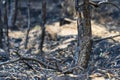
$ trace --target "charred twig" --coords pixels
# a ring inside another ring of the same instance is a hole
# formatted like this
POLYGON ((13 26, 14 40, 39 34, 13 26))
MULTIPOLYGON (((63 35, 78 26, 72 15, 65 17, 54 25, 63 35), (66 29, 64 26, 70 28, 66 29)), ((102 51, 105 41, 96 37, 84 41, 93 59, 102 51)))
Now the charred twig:
MULTIPOLYGON (((22 60, 24 64, 25 63, 30 69, 34 70, 34 69, 29 63, 24 60, 22 60)), ((21 59, 22 57, 23 56, 18 53, 18 49, 17 52, 15 52, 21 59)))
MULTIPOLYGON (((120 7, 117 5, 111 2, 101 1, 97 3, 92 1, 89 1, 89 4, 95 7, 96 8, 97 8, 104 4, 109 4, 115 7, 120 11, 120 7)), ((77 4, 76 5, 78 6, 75 7, 77 12, 78 10, 79 12, 79 10, 84 4, 83 3, 79 5, 77 4)), ((79 0, 76 0, 76 3, 78 3, 79 0)))
POLYGON ((65 73, 63 74, 74 72, 72 71, 78 68, 82 69, 80 70, 85 70, 83 68, 79 66, 74 66, 76 67, 73 67, 63 71, 62 73, 65 73))
POLYGON ((27 61, 23 60, 23 64, 24 62, 28 67, 30 69, 34 70, 35 72, 35 70, 27 61))
POLYGON ((94 39, 93 42, 99 42, 104 40, 111 39, 117 37, 119 37, 120 35, 120 34, 118 35, 112 36, 100 39, 94 39))
POLYGON ((118 7, 116 4, 109 2, 104 2, 102 3, 97 4, 99 5, 99 6, 103 4, 109 4, 115 7, 120 11, 119 5, 118 7))
POLYGON ((0 63, 0 66, 12 63, 22 60, 23 61, 33 61, 37 62, 43 66, 48 68, 56 70, 60 72, 62 72, 62 71, 55 67, 51 65, 49 65, 42 61, 37 59, 33 58, 24 57, 17 52, 15 52, 18 56, 19 54, 19 58, 15 60, 8 61, 6 62, 0 63))
POLYGON ((31 25, 30 20, 30 0, 28 0, 28 5, 27 3, 28 7, 28 26, 26 36, 25 43, 24 47, 25 45, 25 50, 27 48, 28 40, 28 38, 30 30, 30 23, 31 25))
POLYGON ((116 7, 120 12, 120 10, 119 6, 116 5, 116 4, 109 2, 103 2, 95 3, 91 1, 90 3, 89 1, 90 5, 92 5, 97 8, 98 7, 99 7, 103 4, 109 4, 116 7))
POLYGON ((19 58, 17 59, 5 62, 0 63, 0 66, 12 63, 16 62, 21 60, 21 58, 19 58))
POLYGON ((48 68, 60 71, 61 70, 59 70, 55 67, 51 65, 49 65, 40 60, 33 58, 22 57, 21 59, 23 60, 30 61, 28 60, 34 61, 39 63, 43 66, 48 68))

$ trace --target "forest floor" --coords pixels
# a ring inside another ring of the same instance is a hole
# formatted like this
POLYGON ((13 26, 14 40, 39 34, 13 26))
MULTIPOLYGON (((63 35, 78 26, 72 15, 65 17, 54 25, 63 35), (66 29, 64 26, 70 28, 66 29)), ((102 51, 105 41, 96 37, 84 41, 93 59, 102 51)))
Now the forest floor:
MULTIPOLYGON (((21 23, 16 25, 20 26, 19 30, 11 30, 9 31, 10 43, 10 61, 18 59, 20 56, 16 54, 18 53, 23 56, 28 58, 32 58, 40 60, 44 62, 48 65, 58 66, 59 69, 63 71, 63 72, 59 72, 59 71, 52 69, 47 68, 49 67, 44 67, 43 65, 39 64, 39 62, 31 60, 18 60, 18 61, 3 65, 0 68, 0 80, 76 80, 120 80, 120 26, 118 25, 108 25, 116 22, 112 21, 106 24, 99 23, 95 20, 91 20, 92 26, 92 37, 94 41, 93 44, 92 51, 88 67, 85 71, 78 75, 74 74, 75 73, 63 74, 64 70, 65 71, 71 68, 71 66, 73 59, 74 53, 76 52, 77 42, 77 28, 76 19, 73 20, 68 18, 71 22, 70 24, 65 24, 61 26, 59 25, 59 21, 57 20, 54 21, 54 19, 50 20, 52 18, 53 13, 49 14, 48 21, 46 25, 45 24, 46 30, 45 40, 44 42, 43 49, 44 59, 46 60, 42 60, 43 56, 41 56, 38 49, 39 45, 39 37, 41 33, 41 29, 39 25, 34 23, 39 18, 39 14, 36 18, 36 14, 35 12, 32 16, 31 21, 32 26, 30 31, 29 36, 28 48, 26 49, 24 48, 26 32, 27 21, 24 15, 18 14, 19 15, 19 19, 21 18, 21 23), (111 38, 99 41, 98 40, 102 39, 107 37, 111 38), (24 24, 22 26, 22 28, 20 24, 24 24), (115 36, 118 35, 117 37, 112 37, 115 36), (51 38, 50 34, 51 35, 53 36, 51 38), (32 17, 34 16, 35 18, 32 17)), ((7 61, 0 61, 0 65, 6 62, 7 61)), ((55 11, 54 17, 56 17, 56 12, 58 11, 55 11)), ((104 19, 100 20, 104 23, 105 23, 104 19)), ((51 11, 55 9, 50 7, 51 11)), ((16 22, 16 23, 20 23, 20 20, 16 22)), ((53 5, 54 8, 57 5, 53 5)), ((40 23, 38 22, 37 22, 35 23, 40 23)))
MULTIPOLYGON (((90 78, 93 80, 106 80, 104 79, 113 80, 119 80, 120 78, 120 53, 120 36, 117 37, 108 39, 107 39, 93 43, 93 47, 91 55, 91 58, 89 62, 89 66, 86 72, 82 75, 78 75, 68 74, 67 77, 65 75, 67 74, 63 74, 54 70, 50 69, 46 69, 41 67, 34 62, 28 62, 34 69, 32 70, 22 62, 21 61, 14 63, 8 64, 7 69, 3 67, 3 71, 6 72, 7 70, 7 74, 8 74, 15 78, 16 76, 23 79, 34 80, 35 78, 35 80, 39 79, 42 80, 42 78, 53 80, 61 80, 61 78, 64 80, 72 80, 82 78, 81 80, 85 80, 85 79, 89 80, 90 78), (8 67, 9 65, 9 69, 8 67)), ((77 25, 75 19, 72 23, 63 25, 64 26, 59 26, 59 22, 56 22, 52 24, 46 25, 46 32, 47 32, 52 35, 56 34, 56 40, 52 40, 48 37, 50 37, 47 33, 46 35, 44 43, 43 52, 44 50, 44 57, 48 60, 47 64, 51 64, 57 61, 59 61, 59 68, 63 70, 63 71, 69 69, 72 62, 73 56, 75 52, 77 45, 77 25)), ((17 58, 15 53, 13 53, 13 48, 14 50, 17 46, 19 49, 19 53, 26 57, 29 57, 36 58, 36 55, 39 54, 38 48, 39 44, 39 37, 38 39, 41 30, 40 27, 41 26, 36 25, 35 27, 31 29, 29 36, 29 38, 28 49, 24 49, 24 47, 26 31, 20 31, 22 30, 16 31, 10 31, 10 35, 9 35, 12 40, 11 41, 11 47, 12 45, 11 54, 11 59, 17 58), (19 42, 19 39, 21 39, 23 40, 19 42)), ((119 31, 114 30, 110 32, 105 26, 97 23, 94 22, 96 21, 92 21, 92 31, 93 39, 95 40, 108 37, 113 36, 119 35, 119 31)), ((117 29, 118 30, 119 26, 117 29)))

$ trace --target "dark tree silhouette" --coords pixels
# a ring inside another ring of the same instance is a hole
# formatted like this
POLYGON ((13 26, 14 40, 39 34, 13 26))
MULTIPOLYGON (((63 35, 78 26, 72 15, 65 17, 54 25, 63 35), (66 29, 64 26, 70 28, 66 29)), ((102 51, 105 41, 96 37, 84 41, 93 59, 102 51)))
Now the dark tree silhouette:
POLYGON ((3 34, 4 36, 4 43, 5 41, 4 47, 6 50, 8 54, 9 52, 9 37, 8 33, 9 35, 8 28, 9 30, 8 23, 8 8, 7 10, 8 2, 6 0, 3 4, 4 10, 3 8, 4 14, 4 18, 3 22, 4 26, 3 28, 4 30, 3 34))
POLYGON ((16 29, 15 23, 16 21, 17 16, 18 4, 18 0, 8 0, 9 5, 8 3, 8 11, 9 11, 8 15, 9 13, 8 18, 8 26, 12 28, 12 29, 16 29))
POLYGON ((2 17, 1 12, 1 7, 0 9, 0 48, 4 47, 3 46, 2 44, 3 32, 2 23, 3 25, 1 18, 2 18, 1 15, 2 17))
POLYGON ((46 0, 43 0, 42 3, 42 13, 41 17, 42 15, 41 28, 42 30, 40 38, 41 38, 41 40, 39 46, 40 52, 43 52, 42 48, 43 48, 44 39, 45 35, 45 29, 46 17, 46 0))
POLYGON ((28 25, 26 26, 28 26, 26 35, 25 44, 25 50, 27 48, 28 40, 28 38, 30 30, 30 23, 31 25, 30 20, 31 20, 30 15, 30 0, 27 0, 27 1, 28 13, 27 11, 28 15, 28 25))

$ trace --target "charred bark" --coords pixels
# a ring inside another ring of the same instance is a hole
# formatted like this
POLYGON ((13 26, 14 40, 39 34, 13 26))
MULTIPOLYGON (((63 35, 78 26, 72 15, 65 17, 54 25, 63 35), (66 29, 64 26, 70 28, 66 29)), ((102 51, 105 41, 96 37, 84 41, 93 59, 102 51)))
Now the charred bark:
MULTIPOLYGON (((77 20, 78 26, 78 43, 77 50, 75 55, 76 59, 75 57, 76 61, 75 59, 76 62, 76 66, 77 65, 84 68, 84 69, 88 67, 88 64, 90 56, 92 44, 91 39, 92 34, 91 31, 91 17, 90 13, 89 0, 83 0, 83 5, 81 9, 83 9, 79 12, 77 12, 79 17, 78 18, 78 22, 77 20)), ((78 1, 78 0, 76 0, 77 3, 75 4, 78 5, 78 1)), ((77 5, 76 8, 76 10, 79 10, 77 9, 78 7, 77 5)))

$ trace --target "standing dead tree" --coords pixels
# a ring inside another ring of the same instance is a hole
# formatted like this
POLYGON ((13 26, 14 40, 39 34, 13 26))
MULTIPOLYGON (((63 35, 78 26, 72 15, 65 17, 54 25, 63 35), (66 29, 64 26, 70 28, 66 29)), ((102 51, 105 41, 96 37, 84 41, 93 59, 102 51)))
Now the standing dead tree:
POLYGON ((98 3, 91 2, 90 0, 81 0, 81 3, 79 2, 80 0, 75 0, 75 5, 78 17, 77 23, 78 27, 78 43, 75 55, 75 65, 79 66, 85 69, 86 68, 87 68, 89 60, 92 47, 92 42, 93 42, 91 38, 92 38, 91 23, 91 18, 90 7, 91 5, 95 7, 98 7, 102 4, 110 4, 114 6, 119 9, 119 7, 112 3, 108 2, 101 1, 98 3))
POLYGON ((9 13, 8 18, 8 26, 12 28, 16 28, 15 25, 16 20, 17 16, 18 4, 18 0, 8 0, 8 13, 9 11, 8 15, 9 13))
POLYGON ((79 9, 78 5, 79 7, 79 0, 76 0, 75 5, 76 3, 76 9, 78 16, 77 25, 78 23, 78 42, 77 49, 75 55, 75 64, 81 67, 86 68, 87 68, 89 59, 90 57, 91 49, 92 45, 91 38, 92 35, 91 30, 91 18, 90 11, 89 0, 83 0, 82 5, 79 9))
POLYGON ((7 6, 8 8, 8 3, 9 2, 5 1, 3 3, 3 9, 4 13, 3 18, 4 16, 3 20, 3 24, 4 26, 3 30, 4 42, 5 43, 4 46, 8 54, 9 52, 9 34, 8 36, 9 33, 8 28, 9 30, 8 23, 8 11, 7 6))
POLYGON ((27 48, 28 40, 28 38, 30 30, 30 23, 31 25, 30 20, 31 20, 30 17, 30 0, 28 0, 28 4, 27 2, 28 8, 28 26, 26 35, 25 44, 25 48, 27 48))
POLYGON ((1 41, 0 42, 1 42, 3 38, 4 40, 3 39, 4 42, 3 41, 4 44, 3 46, 1 43, 1 47, 5 48, 8 53, 9 51, 9 29, 8 31, 9 27, 13 27, 15 24, 17 12, 17 7, 18 1, 16 0, 1 0, 0 5, 1 3, 1 13, 0 11, 1 15, 0 13, 1 19, 0 18, 1 26, 0 30, 1 36, 1 41), (14 2, 14 6, 13 4, 14 2), (5 37, 2 37, 3 36, 5 37))
POLYGON ((41 28, 42 30, 40 38, 41 38, 40 41, 39 48, 41 53, 42 52, 43 52, 42 48, 43 48, 44 39, 45 35, 45 29, 46 17, 46 0, 43 0, 42 3, 42 16, 41 14, 42 18, 41 23, 41 28))
MULTIPOLYGON (((2 42, 3 34, 2 23, 3 25, 2 21, 1 8, 0 9, 0 48, 4 47, 3 46, 2 42)), ((1 3, 0 2, 0 4, 1 4, 1 3)))

